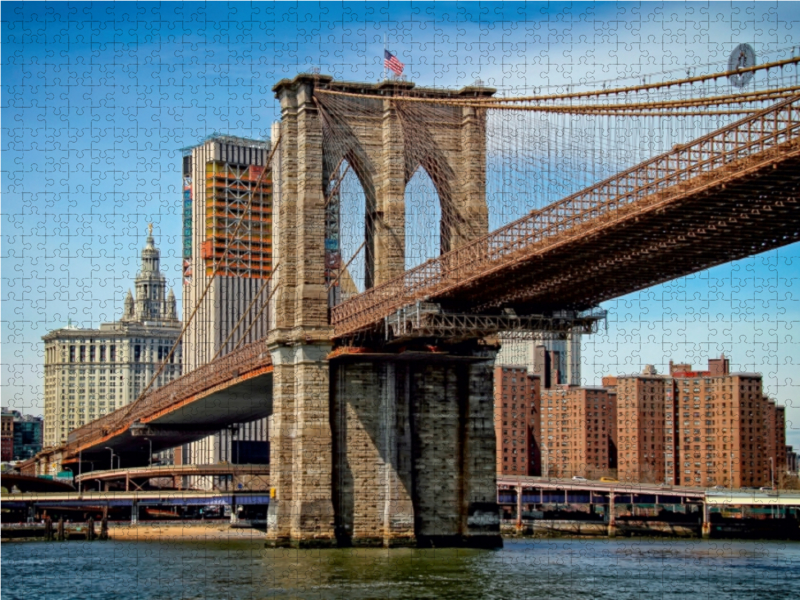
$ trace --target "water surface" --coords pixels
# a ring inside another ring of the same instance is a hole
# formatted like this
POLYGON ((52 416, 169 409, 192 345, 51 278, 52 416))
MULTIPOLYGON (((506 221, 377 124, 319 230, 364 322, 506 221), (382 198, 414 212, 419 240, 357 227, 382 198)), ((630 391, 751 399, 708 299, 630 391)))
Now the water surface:
POLYGON ((8 543, 2 545, 2 599, 220 599, 338 599, 355 600, 379 598, 514 599, 685 599, 800 599, 800 543, 681 540, 595 539, 589 540, 557 539, 553 540, 508 541, 501 551, 378 549, 316 550, 272 550, 252 542, 138 542, 128 541, 45 543, 8 543))

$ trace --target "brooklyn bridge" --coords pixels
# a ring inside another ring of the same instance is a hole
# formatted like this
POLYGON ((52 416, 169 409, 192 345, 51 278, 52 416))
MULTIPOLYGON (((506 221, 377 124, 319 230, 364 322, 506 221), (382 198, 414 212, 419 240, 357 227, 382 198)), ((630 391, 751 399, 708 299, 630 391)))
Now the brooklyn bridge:
POLYGON ((737 70, 603 89, 565 89, 558 93, 508 97, 480 84, 456 90, 420 87, 397 79, 376 84, 341 82, 320 74, 302 74, 273 86, 282 110, 264 177, 273 177, 275 267, 268 285, 269 335, 254 344, 231 339, 233 349, 161 388, 146 391, 135 402, 72 432, 66 445, 56 450, 65 464, 98 460, 111 449, 129 466, 147 466, 140 437, 147 436, 154 452, 191 442, 227 426, 271 415, 270 499, 267 538, 269 545, 458 545, 492 547, 500 544, 496 489, 492 372, 500 334, 591 332, 597 328, 600 302, 800 240, 800 86, 797 81, 797 58, 737 70), (425 170, 436 191, 439 219, 437 255, 409 268, 405 188, 418 170, 425 170), (350 255, 331 262, 328 242, 341 237, 342 185, 354 176, 363 192, 363 212, 350 255), (540 180, 547 177, 583 182, 558 198, 545 198, 540 180), (633 135, 648 136, 647 155, 622 151, 633 135), (513 205, 518 212, 508 219, 504 207, 513 205))

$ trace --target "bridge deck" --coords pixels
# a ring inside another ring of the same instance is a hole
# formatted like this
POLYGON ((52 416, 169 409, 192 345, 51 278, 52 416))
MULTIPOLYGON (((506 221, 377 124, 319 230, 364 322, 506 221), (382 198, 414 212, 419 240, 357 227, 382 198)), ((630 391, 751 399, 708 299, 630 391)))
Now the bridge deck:
POLYGON ((133 479, 148 479, 190 476, 227 475, 239 476, 250 475, 265 476, 269 475, 269 465, 259 464, 240 464, 221 463, 217 464, 197 465, 162 465, 109 470, 94 471, 77 476, 74 480, 83 482, 91 480, 120 480, 128 478, 133 479))
POLYGON ((66 462, 74 461, 81 452, 85 458, 101 455, 109 446, 116 453, 123 451, 141 451, 145 441, 132 435, 130 428, 135 422, 165 428, 164 435, 151 436, 153 452, 170 448, 202 438, 231 424, 251 421, 268 416, 272 411, 272 368, 271 357, 262 340, 248 345, 187 374, 162 387, 152 391, 135 402, 71 432, 65 449, 66 462))
POLYGON ((351 298, 331 311, 336 338, 346 338, 360 332, 375 330, 384 319, 402 307, 421 301, 435 301, 463 312, 512 307, 522 314, 561 309, 586 309, 603 301, 712 266, 800 240, 800 212, 796 192, 800 169, 800 98, 794 97, 635 167, 406 272, 402 276, 351 298))

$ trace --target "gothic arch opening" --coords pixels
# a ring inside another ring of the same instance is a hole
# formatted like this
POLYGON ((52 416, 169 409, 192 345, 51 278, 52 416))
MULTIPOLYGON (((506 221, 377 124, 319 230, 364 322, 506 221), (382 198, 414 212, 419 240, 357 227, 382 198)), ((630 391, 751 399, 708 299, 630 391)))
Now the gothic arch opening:
POLYGON ((373 244, 374 195, 366 192, 358 169, 344 158, 329 179, 326 191, 326 281, 330 284, 331 306, 335 305, 371 287, 373 263, 373 244))
POLYGON ((432 258, 438 257, 443 252, 442 241, 442 208, 441 201, 435 185, 427 170, 423 166, 419 165, 412 176, 406 184, 404 196, 405 214, 405 236, 404 240, 405 256, 405 268, 409 269, 419 265, 432 258))

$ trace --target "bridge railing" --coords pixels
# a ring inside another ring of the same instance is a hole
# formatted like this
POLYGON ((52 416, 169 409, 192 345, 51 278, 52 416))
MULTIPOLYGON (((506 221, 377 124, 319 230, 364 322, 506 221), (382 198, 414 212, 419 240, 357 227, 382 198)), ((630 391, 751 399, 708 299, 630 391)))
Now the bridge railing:
POLYGON ((68 450, 84 445, 93 439, 99 438, 141 419, 151 416, 175 403, 224 383, 240 375, 259 368, 271 365, 271 357, 263 340, 247 345, 186 374, 161 387, 154 390, 130 404, 72 431, 68 438, 68 450))
POLYGON ((758 164, 787 155, 796 151, 800 133, 800 97, 793 97, 640 164, 528 215, 478 239, 409 270, 401 276, 364 292, 333 308, 332 319, 336 337, 344 337, 377 325, 383 318, 402 307, 418 301, 425 301, 528 258, 534 253, 576 235, 583 235, 629 213, 736 177, 754 166, 746 163, 755 157, 758 164))

